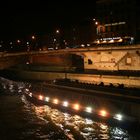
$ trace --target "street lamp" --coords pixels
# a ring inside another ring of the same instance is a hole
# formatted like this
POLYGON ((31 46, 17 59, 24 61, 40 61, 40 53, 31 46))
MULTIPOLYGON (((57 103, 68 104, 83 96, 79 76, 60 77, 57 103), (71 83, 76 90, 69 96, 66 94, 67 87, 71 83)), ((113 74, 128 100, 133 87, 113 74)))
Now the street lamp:
POLYGON ((34 34, 32 37, 33 41, 35 38, 34 34))
POLYGON ((56 32, 58 34, 61 32, 57 29, 56 32))

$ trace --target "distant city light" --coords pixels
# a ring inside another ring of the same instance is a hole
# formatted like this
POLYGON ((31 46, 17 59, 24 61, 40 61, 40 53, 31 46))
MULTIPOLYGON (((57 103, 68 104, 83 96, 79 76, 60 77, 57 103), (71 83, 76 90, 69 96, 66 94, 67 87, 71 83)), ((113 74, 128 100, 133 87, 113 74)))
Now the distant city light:
POLYGON ((45 101, 48 102, 49 102, 50 98, 49 97, 45 97, 45 101))
POLYGON ((90 45, 91 44, 87 44, 88 48, 90 45))
POLYGON ((20 43, 22 41, 18 40, 17 39, 17 43, 20 43))
POLYGON ((123 117, 122 116, 121 114, 116 114, 114 117, 114 119, 116 119, 120 121, 121 121, 123 117))
POLYGON ((58 104, 59 100, 58 102, 58 99, 54 99, 53 102, 54 104, 58 104))
POLYGON ((57 28, 56 33, 60 33, 60 32, 57 28))
POLYGON ((89 113, 92 113, 92 108, 90 107, 86 107, 85 111, 89 113))
POLYGON ((107 117, 107 112, 104 110, 100 110, 99 115, 105 117, 107 117))
POLYGON ((96 20, 95 24, 98 25, 98 22, 96 20))
POLYGON ((68 102, 66 101, 64 101, 63 104, 64 107, 68 107, 68 102))
POLYGON ((39 100, 43 100, 43 96, 41 95, 39 95, 39 100))
POLYGON ((29 96, 32 97, 32 93, 30 91, 29 96))
POLYGON ((79 110, 80 108, 79 104, 74 104, 74 107, 72 107, 76 110, 79 110))
POLYGON ((32 37, 33 41, 35 38, 34 34, 32 37))

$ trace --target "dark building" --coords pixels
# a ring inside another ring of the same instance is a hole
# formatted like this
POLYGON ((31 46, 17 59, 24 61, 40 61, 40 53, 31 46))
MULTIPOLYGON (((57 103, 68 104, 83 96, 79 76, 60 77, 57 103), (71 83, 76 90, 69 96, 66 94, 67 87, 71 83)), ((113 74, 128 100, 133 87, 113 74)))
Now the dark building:
POLYGON ((97 6, 96 11, 96 23, 95 21, 97 28, 97 38, 96 43, 104 43, 123 42, 124 39, 128 44, 132 44, 135 42, 139 42, 140 40, 140 20, 138 16, 139 12, 139 7, 136 3, 136 0, 97 0, 96 5, 97 6))

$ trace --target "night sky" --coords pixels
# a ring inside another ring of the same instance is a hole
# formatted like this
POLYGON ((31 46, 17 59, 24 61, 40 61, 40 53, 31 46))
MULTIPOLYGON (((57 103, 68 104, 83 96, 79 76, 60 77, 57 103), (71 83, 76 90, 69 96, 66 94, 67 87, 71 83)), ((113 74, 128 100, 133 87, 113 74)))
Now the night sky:
POLYGON ((1 20, 0 21, 0 38, 3 39, 9 39, 27 36, 31 34, 46 34, 58 28, 67 28, 71 25, 73 25, 81 22, 95 16, 95 2, 94 0, 90 2, 88 1, 81 0, 81 2, 79 1, 70 0, 61 1, 49 0, 27 1, 20 1, 22 0, 16 1, 12 1, 12 0, 8 2, 6 2, 1 4, 0 13, 1 20))

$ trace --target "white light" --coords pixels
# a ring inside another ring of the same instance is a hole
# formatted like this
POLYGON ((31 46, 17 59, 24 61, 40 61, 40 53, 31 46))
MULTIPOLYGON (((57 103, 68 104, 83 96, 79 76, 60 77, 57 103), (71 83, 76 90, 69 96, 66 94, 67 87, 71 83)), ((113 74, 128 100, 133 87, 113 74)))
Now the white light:
POLYGON ((122 115, 121 114, 117 114, 113 117, 116 119, 120 121, 122 120, 122 115))
POLYGON ((30 91, 29 96, 32 97, 32 93, 30 91))
POLYGON ((85 111, 89 113, 92 113, 92 108, 90 107, 86 107, 85 111))
POLYGON ((96 25, 98 25, 98 22, 95 22, 96 25))
POLYGON ((50 98, 48 97, 46 97, 45 100, 47 102, 49 102, 50 98))
POLYGON ((30 90, 26 88, 25 90, 28 91, 30 90))
POLYGON ((66 101, 64 101, 63 104, 64 107, 68 107, 68 102, 66 101))
POLYGON ((81 44, 81 47, 85 47, 85 45, 83 44, 81 44))

